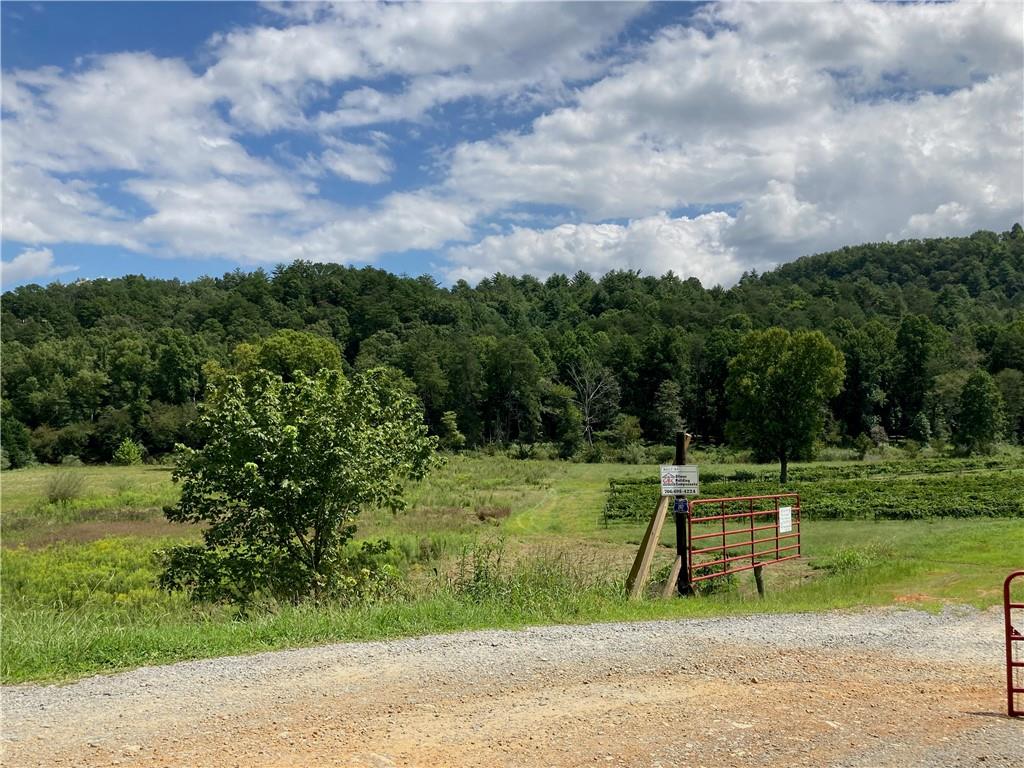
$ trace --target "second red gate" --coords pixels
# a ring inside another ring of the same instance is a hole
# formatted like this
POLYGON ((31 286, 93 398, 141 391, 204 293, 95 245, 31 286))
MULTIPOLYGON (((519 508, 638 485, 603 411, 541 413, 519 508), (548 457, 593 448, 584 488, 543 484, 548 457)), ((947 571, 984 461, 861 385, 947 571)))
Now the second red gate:
POLYGON ((726 498, 697 499, 689 501, 687 563, 690 584, 800 557, 801 543, 800 498, 798 493, 726 498))

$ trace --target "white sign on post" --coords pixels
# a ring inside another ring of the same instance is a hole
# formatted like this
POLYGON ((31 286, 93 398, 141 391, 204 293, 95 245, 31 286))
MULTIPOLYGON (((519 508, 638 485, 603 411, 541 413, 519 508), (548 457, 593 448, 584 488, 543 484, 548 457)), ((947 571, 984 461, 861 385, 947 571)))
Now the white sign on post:
POLYGON ((662 496, 693 496, 699 494, 699 475, 697 465, 661 465, 660 469, 661 491, 662 496))
POLYGON ((778 529, 779 534, 792 532, 792 508, 788 506, 783 507, 779 507, 778 514, 779 512, 778 529))

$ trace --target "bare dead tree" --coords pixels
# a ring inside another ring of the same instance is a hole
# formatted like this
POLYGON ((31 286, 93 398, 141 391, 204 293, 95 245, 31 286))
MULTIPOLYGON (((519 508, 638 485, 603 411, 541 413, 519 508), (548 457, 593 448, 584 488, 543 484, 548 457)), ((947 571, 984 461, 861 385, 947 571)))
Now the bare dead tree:
POLYGON ((573 401, 580 411, 582 416, 584 435, 589 446, 593 446, 594 429, 609 418, 618 408, 621 393, 616 377, 608 368, 589 361, 584 363, 570 365, 567 370, 568 383, 575 394, 573 401))

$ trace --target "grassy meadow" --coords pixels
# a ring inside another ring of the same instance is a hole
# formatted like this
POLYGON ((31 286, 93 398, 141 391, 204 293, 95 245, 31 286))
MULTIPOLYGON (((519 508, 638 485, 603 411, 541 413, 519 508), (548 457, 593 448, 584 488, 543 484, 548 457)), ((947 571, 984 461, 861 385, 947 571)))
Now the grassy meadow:
MULTIPOLYGON (((359 539, 387 539, 394 545, 388 556, 402 575, 401 586, 385 599, 349 606, 270 606, 242 615, 228 606, 192 605, 185 597, 156 589, 156 552, 170 544, 198 537, 196 529, 165 522, 160 508, 177 497, 168 467, 47 466, 1 473, 2 512, 2 681, 60 680, 141 665, 326 642, 554 622, 589 622, 898 604, 934 609, 955 601, 983 607, 998 604, 1005 573, 1024 564, 1024 457, 1016 450, 992 458, 821 462, 793 466, 790 485, 804 497, 803 559, 765 568, 767 598, 758 600, 750 574, 740 574, 707 595, 687 599, 626 601, 622 585, 647 521, 652 484, 634 482, 635 496, 608 515, 609 481, 654 479, 656 466, 520 460, 499 456, 455 456, 426 480, 409 485, 405 513, 366 510, 359 521, 359 539)), ((724 495, 777 492, 770 466, 715 463, 698 458, 708 491, 724 495)), ((665 528, 653 572, 663 580, 675 552, 671 519, 665 528)))

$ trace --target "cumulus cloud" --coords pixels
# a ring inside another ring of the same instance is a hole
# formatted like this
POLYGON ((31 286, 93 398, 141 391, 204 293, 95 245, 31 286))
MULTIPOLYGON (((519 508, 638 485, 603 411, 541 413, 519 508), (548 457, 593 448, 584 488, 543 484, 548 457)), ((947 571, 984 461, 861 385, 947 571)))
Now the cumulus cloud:
POLYGON ((404 81, 398 89, 385 84, 364 85, 343 91, 334 108, 314 116, 320 129, 418 119, 434 107, 472 96, 549 99, 561 95, 566 83, 595 76, 604 69, 604 59, 593 55, 643 8, 635 3, 565 4, 398 4, 338 3, 305 10, 298 23, 283 27, 256 27, 224 33, 212 42, 218 61, 207 73, 205 80, 231 101, 232 117, 262 131, 307 122, 303 107, 312 97, 323 97, 332 86, 359 79, 373 82, 397 76, 404 81))
POLYGON ((201 174, 240 175, 266 175, 274 171, 266 162, 249 154, 235 139, 235 130, 218 115, 215 105, 217 94, 181 60, 158 58, 147 53, 121 53, 94 57, 81 70, 63 72, 50 68, 40 71, 17 71, 4 75, 4 90, 13 89, 15 95, 5 103, 4 160, 54 173, 75 173, 110 170, 186 178, 201 174))
POLYGON ((906 233, 955 234, 970 228, 1005 228, 1023 213, 1021 169, 1024 158, 1021 52, 1024 36, 1019 10, 1008 5, 914 6, 851 3, 807 6, 726 4, 703 7, 696 25, 661 29, 639 56, 578 93, 575 103, 543 114, 526 129, 455 147, 447 185, 457 192, 502 208, 524 200, 578 211, 589 220, 642 216, 687 205, 732 203, 741 213, 722 237, 749 266, 759 266, 852 242, 881 239, 906 233))
POLYGON ((26 249, 9 261, 0 261, 0 283, 6 286, 11 284, 51 277, 77 270, 76 266, 54 264, 54 255, 50 249, 26 249))
POLYGON ((388 179, 394 168, 392 160, 377 147, 365 144, 360 144, 337 140, 332 140, 328 142, 331 148, 322 154, 320 160, 325 167, 337 175, 358 182, 370 184, 378 184, 388 179))
POLYGON ((198 256, 216 255, 247 262, 289 258, 292 254, 328 260, 371 260, 390 250, 442 247, 450 238, 466 238, 480 204, 425 190, 395 190, 369 206, 326 197, 308 179, 327 172, 364 184, 384 184, 396 169, 383 140, 353 141, 338 134, 341 126, 420 118, 435 106, 470 97, 522 99, 562 94, 568 82, 598 74, 607 64, 594 53, 639 11, 636 5, 568 6, 491 5, 464 6, 312 4, 277 8, 284 25, 244 27, 214 36, 206 46, 211 64, 202 72, 178 58, 161 58, 146 52, 119 52, 90 56, 66 71, 55 67, 4 72, 4 236, 28 244, 79 242, 123 246, 132 250, 198 256), (245 137, 289 129, 322 145, 299 160, 282 150, 284 164, 248 149, 245 137), (382 85, 396 75, 405 81, 397 91, 382 85))
POLYGON ((451 249, 448 253, 452 266, 445 271, 451 281, 462 279, 473 282, 498 272, 545 277, 553 273, 572 273, 580 269, 598 274, 617 269, 636 269, 660 275, 670 271, 686 277, 695 276, 708 285, 731 283, 741 275, 742 267, 737 260, 735 250, 724 242, 723 236, 734 225, 734 219, 722 211, 692 217, 673 218, 664 213, 631 221, 627 224, 565 224, 544 230, 517 227, 507 234, 490 236, 473 245, 451 249))
POLYGON ((645 10, 638 4, 289 4, 269 7, 275 23, 233 29, 210 39, 203 52, 204 67, 143 52, 90 55, 68 68, 4 71, 3 237, 37 248, 58 243, 114 245, 133 251, 264 263, 292 259, 371 262, 383 254, 417 249, 447 254, 449 278, 477 279, 490 271, 549 273, 625 266, 727 283, 744 271, 852 242, 1005 228, 1024 215, 1023 19, 1014 4, 724 4, 701 6, 656 29, 632 23, 645 10), (542 210, 555 221, 504 230, 524 210, 542 210), (411 151, 412 123, 435 134, 411 151), (714 211, 690 218, 670 215, 680 209, 714 211), (458 126, 444 107, 462 102, 458 126), (429 165, 431 182, 408 182, 429 165), (330 184, 331 174, 368 187, 330 184), (450 140, 467 127, 474 141, 450 140))
POLYGON ((139 249, 142 244, 130 234, 130 226, 122 212, 100 199, 95 184, 84 179, 71 179, 63 181, 32 166, 8 162, 5 150, 2 186, 3 204, 3 234, 5 239, 30 243, 82 242, 104 245, 119 245, 139 249))

